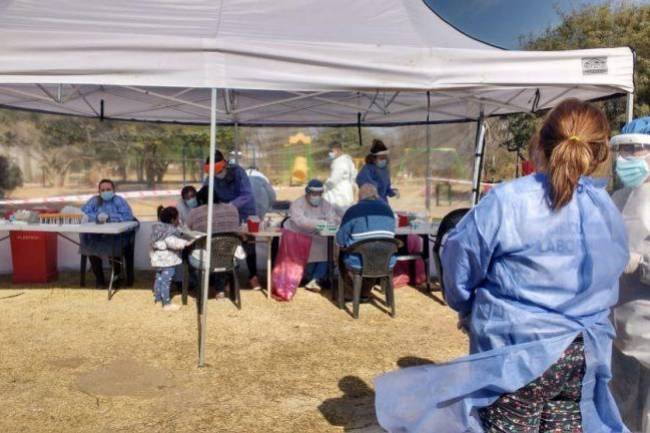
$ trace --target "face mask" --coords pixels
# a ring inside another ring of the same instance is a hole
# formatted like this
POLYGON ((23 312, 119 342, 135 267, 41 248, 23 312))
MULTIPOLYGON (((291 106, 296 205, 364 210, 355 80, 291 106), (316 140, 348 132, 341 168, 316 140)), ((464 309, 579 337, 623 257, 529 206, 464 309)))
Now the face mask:
POLYGON ((310 204, 315 207, 318 207, 321 203, 321 197, 319 196, 308 196, 307 201, 308 199, 309 204, 310 204))
POLYGON ((114 196, 114 192, 112 191, 103 191, 100 193, 100 197, 105 201, 109 201, 112 200, 114 196))
POLYGON ((328 158, 331 160, 335 159, 336 157, 336 153, 332 151, 331 150, 328 154, 328 158))
POLYGON ((380 159, 382 160, 377 160, 376 164, 378 168, 385 168, 387 165, 388 161, 385 159, 380 159))
POLYGON ((198 203, 196 197, 193 197, 193 198, 186 200, 185 199, 185 203, 189 208, 193 208, 197 207, 198 203))
POLYGON ((227 172, 226 168, 225 170, 224 168, 222 171, 216 174, 215 175, 216 178, 221 180, 225 179, 227 172))
POLYGON ((645 158, 631 157, 626 157, 618 156, 615 169, 616 173, 624 186, 634 188, 643 184, 650 174, 650 170, 646 161, 645 158))

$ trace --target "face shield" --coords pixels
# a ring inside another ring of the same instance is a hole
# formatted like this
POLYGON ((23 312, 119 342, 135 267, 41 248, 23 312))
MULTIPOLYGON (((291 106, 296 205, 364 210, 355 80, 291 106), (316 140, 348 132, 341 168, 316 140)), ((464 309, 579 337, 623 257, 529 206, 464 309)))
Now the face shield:
POLYGON ((611 145, 615 158, 615 173, 625 188, 637 188, 648 182, 650 175, 650 135, 644 134, 621 134, 612 138, 611 145))

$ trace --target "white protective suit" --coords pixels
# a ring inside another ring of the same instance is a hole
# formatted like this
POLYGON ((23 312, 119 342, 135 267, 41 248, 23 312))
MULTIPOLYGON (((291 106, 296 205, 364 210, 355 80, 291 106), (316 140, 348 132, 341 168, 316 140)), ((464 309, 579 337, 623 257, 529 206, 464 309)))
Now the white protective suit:
POLYGON ((332 223, 338 224, 339 220, 334 208, 328 201, 323 199, 318 207, 313 206, 308 203, 304 195, 292 202, 289 212, 289 218, 285 224, 285 228, 292 231, 313 236, 308 263, 327 262, 327 238, 316 235, 316 228, 319 222, 332 223))
POLYGON ((620 293, 619 304, 613 311, 613 319, 617 334, 614 344, 612 367, 613 379, 610 386, 619 406, 624 422, 632 432, 650 433, 650 281, 642 277, 643 271, 650 271, 650 263, 637 263, 643 257, 650 258, 650 183, 645 183, 636 188, 625 188, 615 192, 612 198, 623 215, 628 235, 630 251, 630 263, 620 282, 620 293))
POLYGON ((333 159, 331 165, 331 174, 325 184, 325 191, 323 198, 333 205, 338 215, 342 216, 347 209, 355 203, 355 181, 357 174, 357 170, 351 157, 345 153, 333 159))

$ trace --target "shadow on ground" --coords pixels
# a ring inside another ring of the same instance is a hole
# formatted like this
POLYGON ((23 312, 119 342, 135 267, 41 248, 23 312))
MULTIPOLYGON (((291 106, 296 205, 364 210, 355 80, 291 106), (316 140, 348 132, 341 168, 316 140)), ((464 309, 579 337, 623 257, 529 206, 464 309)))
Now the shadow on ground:
POLYGON ((361 433, 380 432, 384 431, 378 425, 374 409, 374 403, 375 393, 363 380, 355 376, 345 376, 339 382, 339 389, 343 392, 342 396, 326 400, 319 406, 319 410, 331 425, 343 427, 344 431, 349 432, 361 433))

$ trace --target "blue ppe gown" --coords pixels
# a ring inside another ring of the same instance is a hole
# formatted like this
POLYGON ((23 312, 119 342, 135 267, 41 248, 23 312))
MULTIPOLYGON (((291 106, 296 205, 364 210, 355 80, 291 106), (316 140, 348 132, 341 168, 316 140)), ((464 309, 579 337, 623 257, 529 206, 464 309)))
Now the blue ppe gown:
MULTIPOLYGON (((122 255, 124 249, 128 244, 130 238, 134 233, 128 232, 117 235, 103 234, 80 234, 80 254, 89 256, 110 257, 117 257, 122 255)), ((93 196, 81 209, 84 214, 88 217, 88 222, 97 222, 97 216, 102 213, 108 214, 108 223, 126 222, 135 220, 133 213, 127 201, 121 196, 115 195, 111 200, 107 201, 102 200, 97 196, 93 196)))
POLYGON ((369 183, 375 186, 382 201, 388 203, 388 197, 394 197, 396 194, 391 185, 390 172, 388 167, 380 168, 376 165, 366 163, 356 177, 356 182, 359 188, 365 184, 369 183))
POLYGON ((447 433, 483 432, 477 409, 491 405, 502 394, 514 392, 536 379, 556 361, 579 334, 584 335, 586 368, 582 389, 581 411, 584 433, 627 432, 608 387, 612 343, 614 332, 608 316, 618 297, 618 280, 628 260, 627 238, 622 218, 601 183, 590 178, 581 178, 571 202, 556 212, 549 207, 548 180, 545 174, 534 174, 496 187, 467 215, 448 237, 442 252, 446 298, 450 306, 469 322, 470 355, 445 364, 414 367, 387 374, 376 379, 376 409, 380 424, 390 432, 447 433))

